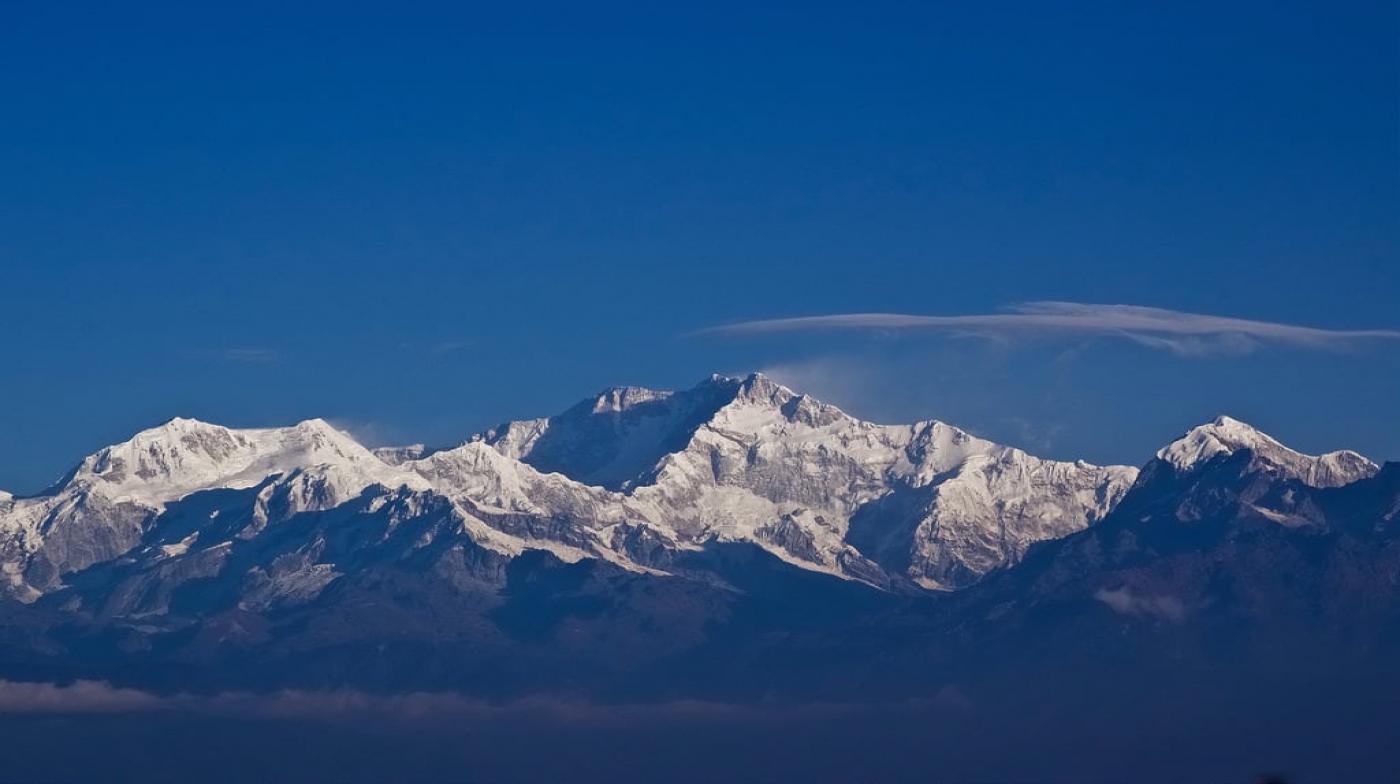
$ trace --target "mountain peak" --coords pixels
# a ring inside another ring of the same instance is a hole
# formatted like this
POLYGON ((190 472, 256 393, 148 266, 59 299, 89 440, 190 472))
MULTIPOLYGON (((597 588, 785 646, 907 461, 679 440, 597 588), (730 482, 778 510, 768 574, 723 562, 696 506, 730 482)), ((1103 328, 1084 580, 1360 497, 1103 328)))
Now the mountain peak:
POLYGON ((309 419, 286 428, 236 429, 178 416, 158 426, 138 432, 127 441, 109 446, 86 458, 64 483, 99 491, 109 498, 131 500, 157 507, 199 489, 216 486, 251 486, 268 476, 323 465, 350 467, 355 473, 392 482, 391 469, 351 437, 322 418, 309 419))
POLYGON ((771 403, 780 405, 796 395, 792 390, 778 383, 762 373, 754 372, 741 380, 738 387, 737 398, 751 402, 771 403))
POLYGON ((689 389, 672 392, 625 385, 607 389, 552 417, 507 423, 452 449, 435 452, 417 447, 370 451, 322 418, 280 428, 233 429, 180 417, 92 455, 56 492, 4 513, 14 530, 32 533, 21 557, 45 558, 42 521, 61 517, 52 570, 24 584, 39 591, 51 587, 59 574, 126 551, 170 504, 203 490, 257 490, 253 519, 259 526, 301 512, 333 508, 372 489, 421 491, 460 501, 480 542, 541 547, 580 557, 588 552, 640 568, 664 569, 676 547, 699 547, 710 541, 744 541, 806 568, 881 585, 902 581, 938 589, 957 588, 1020 558, 1031 543, 1078 530, 1102 518, 1134 480, 1134 469, 1043 461, 939 423, 882 425, 860 420, 757 372, 741 377, 713 376, 689 389), (665 554, 630 541, 625 526, 643 525, 669 543, 665 554), (93 545, 75 560, 62 546, 69 534, 93 545), (129 517, 105 516, 118 507, 129 517))
POLYGON ((169 438, 178 438, 190 434, 217 432, 227 430, 222 426, 194 418, 175 416, 157 425, 140 430, 131 437, 128 441, 134 441, 138 440, 147 441, 169 438))
POLYGON ((608 412, 622 412, 635 406, 664 400, 675 394, 668 390, 659 390, 636 386, 618 386, 605 389, 596 396, 591 407, 591 413, 598 414, 608 412))
POLYGON ((1342 450, 1314 456, 1301 453, 1286 446, 1271 436, 1240 420, 1222 414, 1211 422, 1194 428, 1158 452, 1156 458, 1169 464, 1179 473, 1187 472, 1217 457, 1247 450, 1254 455, 1254 467, 1266 469, 1317 487, 1340 486, 1375 474, 1378 468, 1372 461, 1350 450, 1342 450))
MULTIPOLYGON (((311 418, 297 423, 288 431, 303 440, 308 447, 316 447, 329 446, 340 452, 347 454, 354 453, 356 457, 364 449, 353 437, 321 418, 311 418)), ((293 441, 299 440, 293 437, 293 441)))
POLYGON ((557 472, 589 485, 618 489, 650 471, 667 454, 685 446, 694 430, 733 400, 743 381, 715 374, 688 390, 675 391, 633 386, 610 387, 559 414, 543 418, 507 422, 471 437, 468 441, 482 441, 508 457, 515 458, 543 472, 557 472))
POLYGON ((1287 449, 1281 443, 1254 427, 1240 420, 1222 414, 1208 423, 1197 426, 1158 452, 1157 457, 1171 464, 1180 471, 1186 471, 1221 454, 1231 454, 1242 449, 1258 450, 1262 447, 1268 449, 1287 449))
POLYGON ((158 428, 181 429, 194 429, 213 426, 211 424, 195 418, 175 416, 161 424, 158 428))

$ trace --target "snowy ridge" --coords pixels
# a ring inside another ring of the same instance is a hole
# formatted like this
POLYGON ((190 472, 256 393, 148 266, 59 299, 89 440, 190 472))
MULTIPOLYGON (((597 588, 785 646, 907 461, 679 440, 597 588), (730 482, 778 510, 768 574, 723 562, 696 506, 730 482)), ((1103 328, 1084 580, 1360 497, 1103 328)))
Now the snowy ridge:
POLYGON ((391 487, 409 481, 406 474, 394 471, 359 443, 320 419, 307 420, 289 428, 235 430, 190 419, 176 418, 158 427, 143 431, 124 443, 105 448, 83 462, 63 489, 98 492, 114 502, 128 501, 156 508, 199 490, 212 488, 241 489, 254 486, 270 475, 323 466, 348 488, 357 485, 361 489, 377 482, 391 487))
POLYGON ((478 439, 524 462, 536 461, 540 433, 552 433, 560 444, 584 444, 600 455, 636 453, 637 434, 664 432, 675 447, 639 473, 618 478, 616 485, 632 503, 628 513, 693 545, 713 540, 752 542, 800 566, 884 586, 906 581, 937 590, 963 587, 991 570, 1015 562, 1032 542, 1077 531, 1106 514, 1132 483, 1136 469, 1044 461, 935 421, 892 426, 864 422, 758 374, 742 379, 715 376, 683 393, 651 393, 628 389, 608 391, 585 410, 583 405, 558 418, 509 424, 478 439), (887 529, 876 552, 866 552, 850 524, 863 511, 862 527, 887 529), (895 494, 920 496, 922 506, 879 513, 880 500, 895 494), (631 410, 641 402, 653 409, 620 425, 612 413, 631 410))
MULTIPOLYGON (((129 612, 160 613, 179 581, 224 576, 253 607, 312 601, 327 585, 371 563, 417 564, 462 585, 501 579, 502 564, 528 550, 547 550, 563 560, 601 559, 638 572, 671 573, 685 554, 717 541, 750 543, 795 566, 893 590, 955 590, 1019 561, 1035 542, 1067 536, 1105 518, 1134 484, 1137 469, 1045 460, 933 420, 903 426, 869 423, 756 374, 746 378, 710 377, 692 389, 674 392, 631 387, 612 388, 554 417, 506 423, 448 450, 412 446, 370 451, 320 419, 285 428, 240 430, 179 418, 89 456, 50 494, 28 498, 0 495, 0 591, 29 602, 64 586, 66 575, 117 561, 138 574, 115 602, 129 612), (273 560, 242 565, 247 574, 227 575, 236 555, 259 547, 273 560)), ((1323 487, 1374 474, 1375 465, 1349 451, 1310 458, 1240 423, 1223 418, 1189 433, 1160 452, 1159 461, 1183 472, 1220 454, 1248 448, 1261 466, 1323 487)))
POLYGON ((561 473, 581 482, 619 490, 636 482, 641 475, 651 470, 664 455, 682 447, 692 431, 732 398, 739 380, 713 376, 695 388, 683 391, 654 390, 638 387, 613 387, 555 417, 508 422, 471 438, 485 443, 507 456, 525 461, 543 471, 561 473))
POLYGON ((11 500, 0 511, 0 552, 4 576, 13 593, 30 599, 59 584, 60 575, 120 556, 134 545, 167 505, 200 491, 252 489, 274 475, 282 478, 275 489, 271 485, 258 494, 254 520, 266 525, 266 503, 276 491, 281 495, 281 516, 339 506, 373 485, 427 487, 421 478, 390 467, 344 433, 316 418, 288 428, 236 430, 180 417, 89 456, 49 495, 11 500))
POLYGON ((1222 455, 1228 455, 1247 449, 1253 454, 1252 468, 1284 475, 1314 487, 1338 487, 1376 474, 1380 469, 1375 463, 1353 451, 1341 450, 1317 456, 1306 455, 1290 449, 1271 437, 1245 423, 1223 415, 1212 422, 1195 428, 1157 453, 1157 458, 1173 467, 1178 472, 1186 472, 1203 463, 1222 455))

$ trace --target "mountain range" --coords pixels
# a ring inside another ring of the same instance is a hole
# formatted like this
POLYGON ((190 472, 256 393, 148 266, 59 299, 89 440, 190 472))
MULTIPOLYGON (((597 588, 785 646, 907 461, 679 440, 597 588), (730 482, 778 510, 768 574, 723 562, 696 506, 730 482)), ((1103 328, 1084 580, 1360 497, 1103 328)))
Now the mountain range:
MULTIPOLYGON (((398 448, 368 450, 320 419, 283 429, 238 430, 177 418, 88 457, 49 494, 8 501, 0 519, 9 592, 27 602, 63 586, 64 575, 122 556, 155 565, 216 558, 235 542, 252 541, 267 527, 299 514, 334 509, 369 494, 377 505, 444 505, 459 524, 449 535, 508 559, 535 548, 569 561, 596 557, 638 572, 664 573, 676 555, 715 542, 749 542, 796 566, 890 589, 956 589, 1020 558, 1031 543, 1077 532, 1108 514, 1134 480, 1136 469, 1043 460, 933 420, 900 426, 874 425, 756 375, 743 379, 714 377, 682 392, 616 387, 555 417, 502 424, 450 449, 398 448), (203 525, 179 541, 148 538, 170 528, 159 521, 171 505, 202 492, 255 489, 252 503, 220 540, 203 525)), ((292 581, 299 596, 337 570, 312 558, 292 581)))
POLYGON ((93 678, 163 690, 330 688, 456 690, 490 696, 565 692, 608 698, 804 696, 816 698, 890 696, 1023 701, 1036 692, 1053 701, 1142 681, 1205 689, 1257 689, 1307 673, 1306 683, 1398 684, 1391 654, 1400 650, 1399 464, 1378 465, 1352 451, 1306 456, 1237 420, 1221 416, 1167 444, 1139 468, 1044 460, 931 419, 905 426, 868 423, 762 376, 708 378, 687 391, 612 388, 553 417, 503 423, 450 448, 367 448, 320 419, 275 429, 233 429, 180 417, 96 452, 41 495, 0 494, 0 677, 34 680, 93 678))

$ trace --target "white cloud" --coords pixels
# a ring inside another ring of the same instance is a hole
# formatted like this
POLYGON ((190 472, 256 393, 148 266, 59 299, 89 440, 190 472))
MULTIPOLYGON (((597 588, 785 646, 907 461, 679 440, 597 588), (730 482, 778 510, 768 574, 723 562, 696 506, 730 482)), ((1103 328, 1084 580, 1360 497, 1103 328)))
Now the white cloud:
POLYGON ((1124 586, 1116 589, 1100 589, 1093 594, 1094 598, 1106 605, 1116 613, 1123 615, 1144 615, 1179 624, 1187 615, 1185 605, 1177 598, 1167 595, 1156 596, 1137 593, 1124 586))
POLYGON ((493 722, 504 720, 533 720, 595 727, 606 724, 627 726, 667 721, 674 722, 767 723, 776 726, 789 725, 793 719, 826 716, 836 720, 870 710, 966 710, 972 703, 955 685, 948 685, 931 700, 909 700, 891 703, 818 701, 787 705, 730 703, 686 699, 655 703, 601 703, 542 695, 502 703, 490 702, 451 691, 373 694, 356 690, 244 692, 158 694, 99 681, 80 680, 67 684, 0 681, 0 715, 63 715, 128 714, 164 711, 257 718, 363 722, 367 720, 493 722))
POLYGON ((1032 302, 1013 306, 1002 313, 947 316, 885 313, 854 313, 751 321, 706 328, 691 334, 737 336, 799 331, 840 330, 932 331, 997 338, 1087 336, 1115 336, 1185 356, 1246 353, 1263 344, 1313 349, 1342 349, 1367 340, 1400 340, 1400 331, 1387 329, 1339 330, 1193 313, 1133 305, 1109 305, 1062 302, 1032 302))
POLYGON ((224 358, 229 361, 253 364, 267 364, 277 362, 280 358, 279 352, 273 349, 261 348, 248 348, 234 348, 226 349, 223 353, 224 358))
POLYGON ((461 339, 459 340, 446 340, 435 344, 429 348, 429 354, 436 356, 440 356, 457 352, 469 347, 474 343, 470 340, 461 339))
POLYGON ((89 714, 142 712, 162 709, 168 705, 161 697, 139 690, 115 687, 102 682, 81 680, 65 685, 37 682, 22 682, 0 681, 0 714, 16 713, 27 714, 75 713, 89 714))

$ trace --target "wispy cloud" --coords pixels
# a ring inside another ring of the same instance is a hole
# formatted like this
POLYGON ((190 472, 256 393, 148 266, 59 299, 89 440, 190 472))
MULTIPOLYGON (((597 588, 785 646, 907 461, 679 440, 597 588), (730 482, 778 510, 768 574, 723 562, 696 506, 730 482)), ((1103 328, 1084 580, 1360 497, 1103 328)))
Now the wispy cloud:
POLYGON ((1312 349, 1343 349, 1363 341, 1400 340, 1400 331, 1387 329, 1340 330, 1202 314, 1133 305, 1111 305, 1045 301, 1019 304, 999 313, 962 315, 924 315, 885 313, 855 313, 750 321, 706 328, 691 334, 737 336, 790 332, 842 330, 931 331, 999 339, 1054 336, 1114 336, 1181 355, 1239 354, 1267 344, 1312 349))
POLYGON ((280 353, 274 349, 241 347, 223 350, 222 357, 228 361, 251 364, 268 364, 276 362, 280 359, 280 353))
POLYGON ((1135 592, 1124 586, 1116 589, 1100 589, 1093 594, 1093 598, 1101 602, 1120 615, 1142 615, 1156 618, 1174 623, 1179 623, 1186 618, 1187 612, 1185 605, 1178 598, 1168 595, 1148 595, 1135 592))
POLYGON ((432 345, 429 349, 430 355, 439 356, 454 353, 469 347, 473 344, 471 340, 446 340, 432 345))
POLYGON ((268 693, 242 692, 160 694, 83 679, 69 684, 0 681, 0 715, 44 715, 132 714, 170 711, 261 718, 343 721, 383 720, 478 721, 524 720, 586 725, 651 725, 658 721, 791 724, 795 717, 840 719, 871 711, 963 711, 972 704, 955 684, 947 684, 933 699, 913 699, 896 702, 812 702, 788 705, 729 703, 692 700, 634 704, 598 703, 572 698, 539 695, 506 702, 488 702, 455 692, 408 692, 396 694, 372 694, 351 689, 323 691, 286 690, 268 693))
POLYGON ((160 709, 166 705, 160 696, 139 690, 116 687, 103 682, 81 680, 65 685, 37 682, 22 682, 0 681, 0 714, 80 713, 84 714, 141 712, 160 709))

